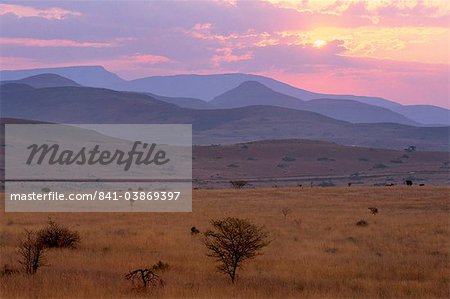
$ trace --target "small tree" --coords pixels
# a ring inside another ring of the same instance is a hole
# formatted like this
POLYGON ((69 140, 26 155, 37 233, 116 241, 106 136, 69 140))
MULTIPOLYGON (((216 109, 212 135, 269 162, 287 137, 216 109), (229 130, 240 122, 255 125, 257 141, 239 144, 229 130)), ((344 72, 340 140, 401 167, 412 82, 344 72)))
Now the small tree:
POLYGON ((18 248, 19 258, 19 262, 22 266, 26 274, 32 274, 36 273, 39 267, 45 265, 45 249, 36 232, 30 231, 26 231, 24 238, 20 242, 18 248))
POLYGON ((164 282, 160 276, 156 273, 158 272, 167 270, 170 266, 168 264, 160 261, 155 264, 150 268, 142 268, 131 271, 127 274, 125 276, 126 279, 132 281, 135 286, 146 289, 149 286, 155 287, 159 286, 164 287, 164 282))
POLYGON ((233 284, 235 280, 237 270, 245 260, 251 259, 260 254, 260 250, 269 244, 268 235, 263 228, 255 225, 244 219, 234 218, 229 217, 221 220, 212 220, 211 223, 214 229, 204 232, 204 243, 209 251, 208 256, 215 258, 219 264, 217 267, 219 271, 229 276, 233 284))

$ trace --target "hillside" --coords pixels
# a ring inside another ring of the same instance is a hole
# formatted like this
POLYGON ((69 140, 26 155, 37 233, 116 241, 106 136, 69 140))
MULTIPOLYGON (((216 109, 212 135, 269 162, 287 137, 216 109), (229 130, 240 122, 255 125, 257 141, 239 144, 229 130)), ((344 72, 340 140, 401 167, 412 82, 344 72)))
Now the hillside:
POLYGON ((303 140, 267 140, 255 142, 230 145, 202 146, 195 146, 193 150, 193 172, 199 186, 228 186, 230 180, 242 179, 247 180, 254 185, 294 185, 298 183, 303 184, 313 182, 317 185, 328 181, 342 185, 351 182, 355 184, 403 184, 405 178, 410 178, 419 183, 431 183, 448 184, 449 161, 448 152, 407 152, 399 150, 391 150, 343 146, 326 142, 303 140))
POLYGON ((43 73, 53 73, 68 78, 85 86, 99 87, 156 94, 164 97, 191 98, 208 101, 238 86, 246 81, 256 81, 266 86, 276 92, 303 100, 327 99, 344 100, 351 100, 392 110, 418 123, 429 125, 450 125, 450 110, 430 105, 402 105, 390 100, 377 97, 318 93, 307 91, 267 77, 257 75, 236 73, 230 74, 197 75, 191 74, 164 76, 153 76, 127 81, 99 66, 76 66, 69 67, 6 71, 0 71, 0 77, 2 81, 9 80, 16 80, 43 73))
POLYGON ((243 107, 253 105, 268 105, 315 112, 337 119, 355 123, 381 123, 385 122, 396 123, 411 125, 417 125, 419 124, 399 114, 388 109, 351 100, 320 99, 305 101, 275 91, 256 81, 246 81, 237 87, 218 96, 209 102, 212 105, 222 108, 226 108, 243 107))
POLYGON ((1 81, 1 84, 11 84, 9 83, 25 84, 35 88, 56 87, 65 87, 67 86, 80 87, 81 85, 70 79, 55 74, 47 73, 45 74, 41 74, 24 78, 19 80, 5 81, 1 81))
POLYGON ((327 117, 317 113, 271 106, 249 106, 240 108, 205 110, 184 109, 143 94, 122 92, 104 89, 83 87, 34 88, 23 84, 6 84, 1 87, 2 108, 2 117, 19 118, 60 123, 133 123, 192 124, 194 144, 226 143, 227 144, 268 139, 287 139, 296 138, 328 141, 346 145, 353 145, 373 147, 402 149, 414 144, 420 150, 448 150, 448 127, 416 127, 397 124, 353 124, 327 117))

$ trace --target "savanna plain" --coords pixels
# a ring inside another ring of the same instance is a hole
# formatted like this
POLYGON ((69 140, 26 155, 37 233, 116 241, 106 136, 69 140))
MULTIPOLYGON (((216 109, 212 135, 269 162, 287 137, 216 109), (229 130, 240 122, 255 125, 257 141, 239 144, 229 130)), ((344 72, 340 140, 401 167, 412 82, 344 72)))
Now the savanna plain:
POLYGON ((47 265, 42 267, 33 276, 19 272, 1 276, 0 297, 5 298, 268 298, 450 298, 449 234, 450 188, 432 186, 276 188, 193 190, 193 213, 5 213, 2 206, 1 253, 1 266, 19 270, 17 248, 19 240, 26 230, 37 230, 46 225, 49 217, 58 223, 78 232, 82 239, 75 249, 48 249, 46 255, 47 265), (207 257, 201 234, 190 234, 193 226, 203 232, 211 227, 210 220, 226 217, 244 218, 266 229, 272 242, 256 258, 247 262, 238 271, 236 282, 232 284, 226 276, 216 270, 214 260, 207 257), (137 289, 124 277, 130 270, 150 266, 159 261, 169 264, 169 268, 160 274, 165 283, 163 287, 137 289), (377 207, 378 213, 373 215, 368 207, 377 207))

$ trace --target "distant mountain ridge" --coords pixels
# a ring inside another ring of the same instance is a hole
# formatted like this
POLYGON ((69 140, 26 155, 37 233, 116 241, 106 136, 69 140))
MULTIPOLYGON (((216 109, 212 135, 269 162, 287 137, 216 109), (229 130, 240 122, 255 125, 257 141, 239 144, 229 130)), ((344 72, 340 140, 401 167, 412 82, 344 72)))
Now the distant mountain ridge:
POLYGON ((414 121, 422 124, 433 125, 437 124, 450 125, 450 110, 430 105, 403 105, 378 97, 372 97, 348 95, 320 94, 294 87, 279 81, 263 76, 237 73, 233 74, 198 75, 153 76, 134 80, 127 81, 99 66, 77 66, 71 67, 37 69, 12 71, 8 70, 0 71, 0 77, 1 81, 10 80, 17 80, 43 73, 53 73, 70 79, 84 86, 100 87, 118 90, 152 93, 164 97, 193 98, 208 101, 238 86, 246 81, 256 81, 263 84, 274 91, 306 101, 318 99, 351 100, 367 104, 383 107, 400 114, 414 121))
POLYGON ((208 109, 204 110, 183 108, 141 93, 131 92, 121 92, 102 88, 82 87, 64 87, 34 88, 25 84, 11 83, 2 85, 0 89, 2 118, 28 119, 38 121, 62 123, 128 123, 159 124, 192 124, 194 144, 226 144, 267 139, 289 139, 294 138, 329 141, 340 144, 370 147, 402 149, 411 145, 416 145, 418 150, 433 150, 448 151, 449 127, 417 127, 391 123, 373 124, 355 124, 334 119, 314 112, 270 106, 250 106, 227 109, 208 109))
POLYGON ((222 108, 230 108, 243 107, 253 105, 268 105, 315 112, 335 119, 357 123, 396 123, 410 125, 420 125, 417 123, 407 118, 400 114, 379 106, 370 105, 352 100, 320 99, 305 101, 275 91, 256 81, 246 81, 237 87, 218 96, 209 102, 214 106, 222 108))
POLYGON ((16 83, 21 84, 25 84, 35 88, 56 87, 73 86, 80 87, 81 85, 74 81, 59 75, 54 74, 50 73, 43 73, 45 74, 40 74, 32 76, 17 80, 5 81, 1 81, 0 84, 16 83))

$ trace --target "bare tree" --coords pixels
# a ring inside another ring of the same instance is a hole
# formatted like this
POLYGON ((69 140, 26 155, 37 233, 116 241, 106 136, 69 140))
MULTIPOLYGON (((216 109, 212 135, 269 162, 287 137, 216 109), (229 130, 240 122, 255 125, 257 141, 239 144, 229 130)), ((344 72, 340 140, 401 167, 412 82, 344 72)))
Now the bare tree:
POLYGON ((155 287, 159 286, 164 287, 164 282, 161 277, 156 273, 159 271, 164 271, 169 268, 169 264, 160 261, 149 268, 136 269, 131 271, 127 274, 125 276, 126 279, 132 281, 134 285, 139 286, 143 288, 147 288, 149 286, 155 287))
POLYGON ((32 231, 26 231, 24 238, 20 242, 18 248, 19 258, 19 262, 22 266, 26 274, 33 274, 37 272, 38 268, 45 265, 45 250, 44 246, 40 240, 37 233, 32 231))
POLYGON ((260 250, 269 244, 268 235, 263 228, 255 225, 245 219, 233 218, 229 217, 221 220, 212 220, 211 223, 214 229, 204 232, 204 243, 209 251, 208 256, 215 258, 219 264, 217 267, 219 271, 229 276, 233 284, 235 280, 237 269, 241 266, 244 261, 251 259, 260 254, 260 250))
POLYGON ((132 271, 131 271, 126 275, 125 276, 126 279, 132 281, 135 285, 140 284, 141 288, 146 288, 150 285, 154 287, 159 286, 157 285, 164 286, 164 283, 162 279, 157 275, 155 270, 146 268, 143 269, 136 269, 132 271))

